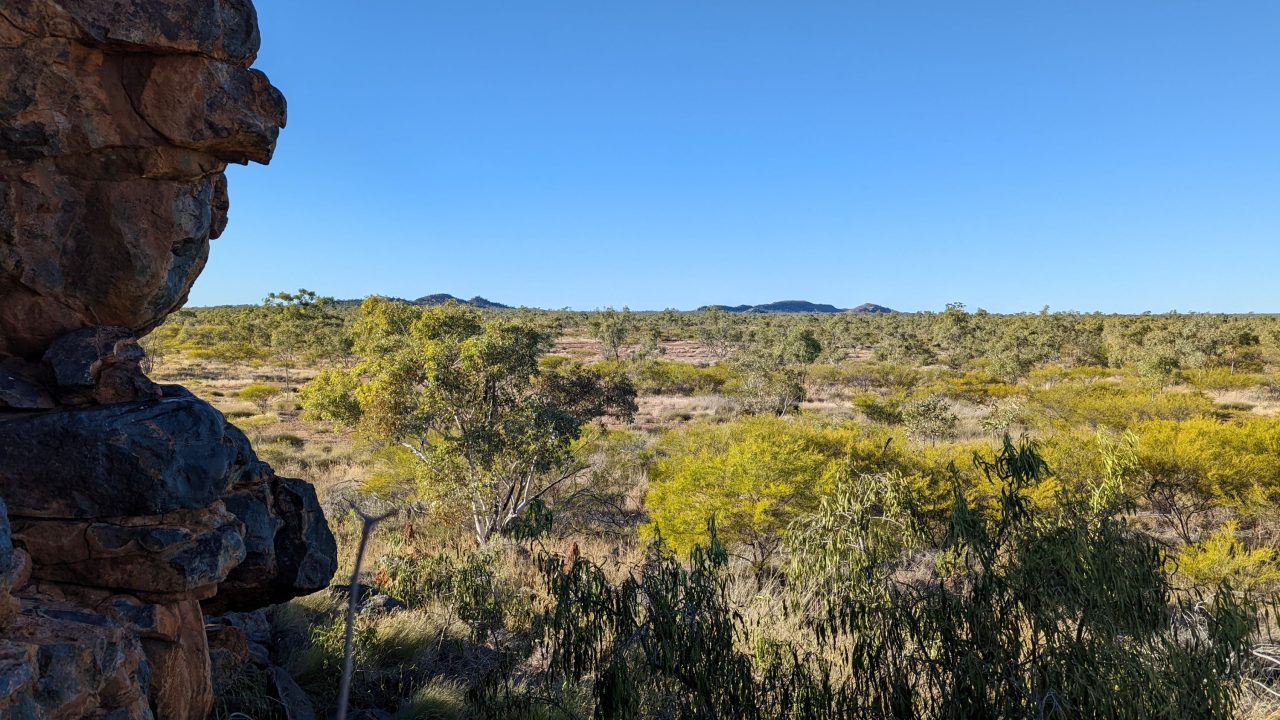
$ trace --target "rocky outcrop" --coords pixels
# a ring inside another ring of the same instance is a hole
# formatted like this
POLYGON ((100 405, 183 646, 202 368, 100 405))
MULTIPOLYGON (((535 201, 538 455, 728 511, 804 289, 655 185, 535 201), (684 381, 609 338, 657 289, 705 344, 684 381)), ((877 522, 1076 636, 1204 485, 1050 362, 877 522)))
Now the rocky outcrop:
POLYGON ((0 5, 0 353, 37 359, 54 339, 87 325, 120 326, 142 334, 180 306, 207 258, 210 238, 216 237, 226 225, 226 163, 268 162, 285 119, 284 99, 262 73, 249 68, 259 47, 256 17, 248 0, 12 0, 0 5))
MULTIPOLYGON (((250 0, 8 0, 0 5, 0 496, 8 505, 0 508, 0 718, 204 718, 212 707, 211 662, 204 612, 249 610, 326 587, 336 567, 336 547, 311 485, 277 476, 217 410, 177 386, 159 386, 146 377, 139 338, 183 303, 227 217, 226 163, 269 162, 285 115, 284 99, 263 74, 251 68, 260 38, 250 0)), ((237 658, 233 634, 223 634, 216 658, 237 658)))
MULTIPOLYGON (((89 328, 56 340, 39 365, 27 365, 25 375, 45 395, 75 403, 0 412, 0 496, 10 500, 0 528, 0 650, 21 640, 11 657, 10 694, 12 707, 31 705, 35 717, 76 717, 89 706, 116 710, 129 704, 104 697, 145 698, 148 711, 161 718, 202 718, 210 708, 212 692, 203 613, 253 609, 325 588, 336 568, 336 547, 313 489, 306 481, 278 477, 254 452, 247 439, 215 409, 178 386, 153 386, 136 368, 136 339, 110 328, 89 328), (82 692, 73 697, 39 695, 42 651, 82 656, 83 672, 56 680, 74 683, 82 692), (51 628, 58 618, 96 625, 88 647, 72 646, 51 628), (102 386, 108 377, 133 378, 113 387, 134 389, 123 398, 112 391, 104 404, 102 386), (112 683, 132 683, 132 695, 106 687, 112 683), (115 653, 124 659, 101 658, 103 652, 115 653)), ((130 709, 124 717, 146 717, 130 709)))

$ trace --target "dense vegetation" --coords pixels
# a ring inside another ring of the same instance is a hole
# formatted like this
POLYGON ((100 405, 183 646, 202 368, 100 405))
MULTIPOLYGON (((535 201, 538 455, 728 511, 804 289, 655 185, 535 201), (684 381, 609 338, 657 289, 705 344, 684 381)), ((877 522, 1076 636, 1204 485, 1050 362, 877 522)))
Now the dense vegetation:
MULTIPOLYGON (((681 312, 479 310, 451 304, 427 309, 373 297, 354 307, 303 292, 273 295, 263 306, 182 310, 145 341, 159 375, 185 379, 247 430, 269 461, 321 484, 350 569, 361 510, 398 513, 376 530, 364 580, 406 607, 358 616, 354 704, 414 717, 668 718, 1265 717, 1279 707, 1269 605, 1280 584, 1280 323, 1275 316, 1038 314, 997 315, 953 305, 938 313, 863 315, 739 315, 721 311, 681 312)), ((322 593, 273 610, 280 658, 322 709, 335 703, 343 633, 338 594, 322 593)), ((271 718, 249 679, 222 707, 271 718)))

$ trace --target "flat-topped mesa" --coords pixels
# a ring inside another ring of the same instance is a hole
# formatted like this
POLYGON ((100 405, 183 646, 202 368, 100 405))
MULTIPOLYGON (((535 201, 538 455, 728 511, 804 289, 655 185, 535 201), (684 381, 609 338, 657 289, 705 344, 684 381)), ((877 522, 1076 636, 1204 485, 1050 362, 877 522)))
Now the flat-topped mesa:
MULTIPOLYGON (((211 708, 210 662, 203 611, 248 610, 326 587, 336 567, 336 548, 313 487, 304 481, 277 477, 221 413, 178 386, 159 386, 145 376, 138 339, 181 305, 227 220, 226 164, 270 161, 285 114, 284 98, 252 64, 260 41, 251 0, 5 0, 0 5, 0 499, 0 716, 43 718, 204 718, 211 708)), ((217 637, 234 635, 224 622, 217 637)))

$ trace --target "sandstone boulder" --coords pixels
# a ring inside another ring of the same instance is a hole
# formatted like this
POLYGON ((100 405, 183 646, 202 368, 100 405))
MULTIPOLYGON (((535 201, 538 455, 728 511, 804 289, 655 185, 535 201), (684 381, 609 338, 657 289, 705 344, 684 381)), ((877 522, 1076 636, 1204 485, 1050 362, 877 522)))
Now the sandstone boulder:
POLYGON ((213 590, 245 556, 239 521, 218 504, 209 508, 181 511, 149 518, 121 518, 114 521, 90 521, 18 518, 14 522, 15 535, 31 555, 34 565, 33 576, 38 579, 73 583, 111 590, 131 591, 151 596, 203 596, 212 594, 213 590))
POLYGON ((57 398, 65 404, 83 404, 92 403, 107 404, 144 399, 159 399, 162 395, 160 388, 147 377, 141 367, 145 353, 131 330, 119 327, 90 326, 67 334, 55 341, 44 354, 43 361, 52 374, 57 398))
POLYGON ((246 66, 252 62, 260 45, 256 14, 252 4, 246 0, 212 0, 208 2, 191 2, 187 0, 140 0, 103 2, 99 0, 10 0, 0 11, 0 16, 27 35, 38 37, 68 37, 89 45, 126 51, 188 53, 233 61, 246 66))

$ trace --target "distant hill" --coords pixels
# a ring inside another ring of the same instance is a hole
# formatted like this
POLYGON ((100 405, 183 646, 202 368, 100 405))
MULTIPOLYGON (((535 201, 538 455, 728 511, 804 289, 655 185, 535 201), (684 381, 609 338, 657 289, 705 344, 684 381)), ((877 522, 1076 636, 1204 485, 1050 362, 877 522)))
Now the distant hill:
POLYGON ((491 301, 479 296, 475 296, 469 300, 464 300, 446 293, 439 293, 421 297, 411 301, 412 304, 431 307, 444 304, 451 301, 461 304, 483 309, 511 309, 511 306, 491 301))
MULTIPOLYGON (((510 306, 488 300, 479 296, 473 297, 468 301, 446 293, 439 293, 425 296, 413 300, 392 296, 381 296, 388 300, 426 307, 434 307, 452 301, 462 304, 482 309, 513 309, 510 306)), ((362 299, 335 300, 336 305, 356 307, 362 303, 362 299)))
POLYGON ((891 313, 895 312, 893 309, 880 305, 872 303, 866 303, 845 311, 852 314, 874 314, 891 313))
POLYGON ((868 303, 847 310, 828 304, 821 304, 798 300, 787 300, 758 305, 739 305, 735 306, 715 305, 699 307, 699 311, 716 308, 733 313, 846 313, 863 314, 886 313, 895 311, 883 306, 868 303))
MULTIPOLYGON (((850 309, 844 309, 828 304, 815 303, 799 300, 785 300, 758 305, 738 305, 734 306, 714 305, 699 307, 699 311, 717 308, 732 313, 786 313, 790 314, 821 313, 875 314, 896 312, 890 308, 872 303, 866 303, 850 309)), ((451 301, 476 308, 500 310, 513 309, 513 306, 495 302, 479 296, 466 300, 447 293, 437 293, 423 296, 413 300, 391 297, 389 299, 425 307, 439 306, 451 301)), ((337 300, 338 305, 360 305, 361 300, 337 300)))

